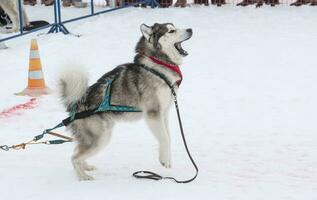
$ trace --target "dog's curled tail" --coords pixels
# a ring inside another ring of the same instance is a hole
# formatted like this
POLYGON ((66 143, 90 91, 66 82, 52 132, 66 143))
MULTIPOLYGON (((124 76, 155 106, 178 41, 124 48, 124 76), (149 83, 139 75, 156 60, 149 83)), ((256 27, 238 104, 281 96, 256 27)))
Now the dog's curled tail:
POLYGON ((83 97, 87 90, 88 86, 88 74, 83 68, 77 67, 68 67, 63 69, 59 75, 58 81, 59 93, 60 97, 66 108, 80 100, 83 97))

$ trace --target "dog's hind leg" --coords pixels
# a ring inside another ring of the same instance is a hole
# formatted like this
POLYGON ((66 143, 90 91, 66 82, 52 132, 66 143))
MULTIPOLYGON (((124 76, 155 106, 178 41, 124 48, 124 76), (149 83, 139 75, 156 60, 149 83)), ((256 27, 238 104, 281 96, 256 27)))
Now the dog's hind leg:
POLYGON ((98 169, 94 166, 89 164, 85 161, 84 160, 82 167, 83 165, 83 169, 87 171, 93 171, 98 169))
POLYGON ((86 173, 85 170, 90 171, 96 169, 95 167, 87 164, 86 160, 91 157, 97 153, 110 141, 112 129, 112 124, 107 124, 98 116, 94 116, 89 118, 85 119, 80 122, 76 123, 76 121, 72 126, 72 131, 73 131, 77 141, 77 145, 75 148, 74 153, 72 157, 72 163, 79 180, 94 180, 94 178, 86 173))
POLYGON ((94 150, 91 146, 79 144, 75 147, 74 153, 72 157, 72 163, 75 171, 79 180, 94 180, 94 178, 84 172, 84 163, 86 162, 85 159, 86 159, 90 156, 90 152, 88 151, 92 151, 94 150))
POLYGON ((150 129, 158 141, 159 143, 159 158, 160 162, 163 166, 167 168, 171 168, 171 145, 169 131, 168 131, 166 123, 167 119, 165 119, 166 116, 162 113, 158 111, 148 111, 145 116, 145 120, 150 129))

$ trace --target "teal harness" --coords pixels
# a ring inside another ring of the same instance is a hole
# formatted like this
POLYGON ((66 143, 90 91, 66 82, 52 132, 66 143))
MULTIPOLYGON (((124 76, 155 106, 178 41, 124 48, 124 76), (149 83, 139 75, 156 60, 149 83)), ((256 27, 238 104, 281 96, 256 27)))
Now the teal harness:
POLYGON ((95 112, 107 112, 111 111, 120 112, 142 112, 140 109, 130 106, 115 105, 111 105, 110 103, 111 95, 111 85, 113 81, 113 79, 108 80, 107 78, 106 83, 106 89, 105 96, 103 101, 100 105, 95 112))
MULTIPOLYGON (((111 96, 111 87, 113 80, 114 79, 106 79, 105 84, 106 89, 105 92, 104 98, 102 102, 99 106, 98 108, 94 109, 94 113, 109 112, 142 112, 141 110, 135 107, 129 106, 116 105, 112 105, 110 104, 111 96)), ((71 112, 70 116, 72 120, 75 120, 76 112, 76 105, 74 105, 71 112)))

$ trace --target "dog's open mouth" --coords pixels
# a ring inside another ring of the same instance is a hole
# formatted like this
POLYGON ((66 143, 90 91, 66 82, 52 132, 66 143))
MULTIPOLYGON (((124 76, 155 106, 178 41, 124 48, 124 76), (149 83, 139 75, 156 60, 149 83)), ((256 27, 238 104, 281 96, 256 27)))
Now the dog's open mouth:
POLYGON ((189 55, 188 54, 188 52, 182 48, 182 43, 185 41, 190 39, 192 35, 192 33, 190 33, 187 38, 181 41, 174 44, 175 48, 176 48, 180 55, 185 56, 189 55))
POLYGON ((174 44, 174 45, 177 50, 181 55, 186 56, 188 55, 188 52, 183 49, 181 43, 185 41, 184 39, 184 41, 178 42, 174 44))

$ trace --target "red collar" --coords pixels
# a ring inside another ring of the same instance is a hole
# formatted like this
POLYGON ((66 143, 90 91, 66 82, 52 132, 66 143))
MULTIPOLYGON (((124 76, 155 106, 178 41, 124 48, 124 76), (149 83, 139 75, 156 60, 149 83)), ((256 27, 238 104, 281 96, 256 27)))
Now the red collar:
POLYGON ((153 62, 157 64, 165 67, 171 70, 176 73, 180 76, 180 80, 176 81, 176 83, 179 87, 181 83, 183 78, 182 73, 179 67, 179 66, 168 63, 158 59, 152 56, 149 56, 145 54, 140 54, 148 58, 153 62))

